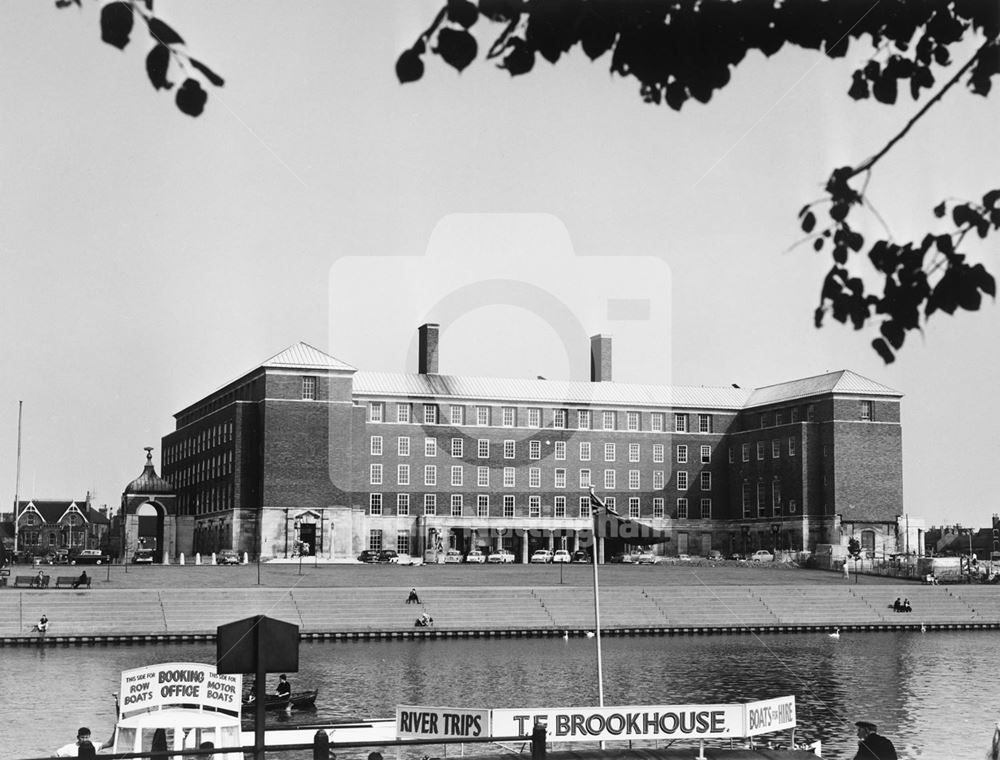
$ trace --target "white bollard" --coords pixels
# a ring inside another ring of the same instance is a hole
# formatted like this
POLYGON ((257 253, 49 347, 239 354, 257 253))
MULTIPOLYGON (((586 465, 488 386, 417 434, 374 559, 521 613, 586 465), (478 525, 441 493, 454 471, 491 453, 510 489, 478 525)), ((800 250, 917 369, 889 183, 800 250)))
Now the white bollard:
POLYGON ((166 550, 163 553, 163 557, 162 564, 166 566, 170 564, 170 560, 169 555, 166 550))
POLYGON ((195 554, 195 565, 201 566, 201 556, 200 552, 195 554))
POLYGON ((242 564, 244 564, 245 565, 249 563, 249 559, 247 551, 243 553, 242 564))
POLYGON ((217 564, 216 560, 216 556, 215 552, 212 552, 211 559, 211 565, 215 565, 217 564))
POLYGON ((184 553, 180 553, 179 558, 179 565, 183 566, 184 564, 185 566, 185 557, 184 553))

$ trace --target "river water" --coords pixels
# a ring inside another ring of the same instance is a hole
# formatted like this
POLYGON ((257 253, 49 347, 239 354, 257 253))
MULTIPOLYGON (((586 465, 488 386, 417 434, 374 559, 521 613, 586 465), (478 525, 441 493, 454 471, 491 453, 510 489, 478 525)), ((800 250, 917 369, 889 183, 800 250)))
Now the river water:
MULTIPOLYGON (((982 760, 1000 712, 994 680, 1000 669, 1000 649, 995 631, 962 632, 844 633, 839 640, 822 633, 749 636, 603 638, 602 642, 606 705, 718 703, 796 695, 800 739, 822 739, 824 758, 852 758, 856 748, 853 721, 863 718, 879 723, 880 731, 894 741, 901 758, 945 758, 982 760)), ((358 717, 393 718, 397 704, 467 707, 559 707, 597 704, 595 640, 583 638, 357 642, 306 642, 300 648, 300 672, 289 675, 294 688, 320 688, 316 712, 291 719, 312 722, 358 717)), ((43 757, 74 738, 77 726, 88 725, 101 741, 110 734, 114 717, 111 693, 118 690, 120 670, 157 662, 178 661, 215 662, 215 644, 164 644, 160 645, 66 648, 0 648, 0 710, 5 758, 43 757)))

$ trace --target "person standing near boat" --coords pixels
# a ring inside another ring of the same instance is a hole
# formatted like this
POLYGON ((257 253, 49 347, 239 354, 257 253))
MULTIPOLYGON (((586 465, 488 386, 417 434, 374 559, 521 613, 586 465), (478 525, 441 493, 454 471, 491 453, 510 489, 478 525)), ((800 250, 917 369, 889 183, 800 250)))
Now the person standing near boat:
POLYGON ((899 760, 892 741, 877 733, 877 725, 868 721, 859 721, 855 723, 857 730, 857 734, 859 741, 859 749, 853 760, 899 760))
POLYGON ((56 750, 53 757, 80 757, 80 746, 85 744, 92 745, 94 752, 110 747, 114 744, 115 733, 113 732, 111 737, 107 742, 101 743, 94 743, 91 739, 91 730, 87 727, 80 727, 78 730, 76 741, 65 745, 56 750))

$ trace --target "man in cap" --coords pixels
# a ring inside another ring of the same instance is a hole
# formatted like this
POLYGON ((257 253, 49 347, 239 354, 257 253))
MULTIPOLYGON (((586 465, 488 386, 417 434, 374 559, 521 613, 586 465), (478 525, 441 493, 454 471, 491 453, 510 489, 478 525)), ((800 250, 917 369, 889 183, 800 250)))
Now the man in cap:
POLYGON ((890 740, 878 734, 876 724, 868 721, 859 721, 855 723, 857 730, 857 734, 859 741, 859 748, 854 760, 898 760, 894 746, 890 740))

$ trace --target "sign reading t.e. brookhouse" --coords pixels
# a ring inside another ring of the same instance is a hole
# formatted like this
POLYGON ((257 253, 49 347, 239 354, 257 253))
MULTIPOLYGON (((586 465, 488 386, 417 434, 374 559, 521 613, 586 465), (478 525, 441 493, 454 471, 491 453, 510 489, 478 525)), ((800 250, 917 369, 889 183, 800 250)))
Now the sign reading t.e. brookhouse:
POLYGON ((489 710, 399 705, 396 710, 396 736, 400 739, 452 739, 490 737, 489 710))
POLYGON ((235 713, 240 712, 242 691, 242 675, 218 674, 214 666, 201 663, 165 663, 122 671, 119 695, 122 713, 127 714, 177 705, 205 707, 235 713))

